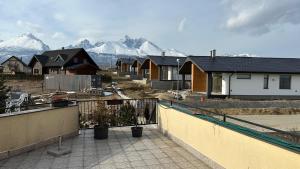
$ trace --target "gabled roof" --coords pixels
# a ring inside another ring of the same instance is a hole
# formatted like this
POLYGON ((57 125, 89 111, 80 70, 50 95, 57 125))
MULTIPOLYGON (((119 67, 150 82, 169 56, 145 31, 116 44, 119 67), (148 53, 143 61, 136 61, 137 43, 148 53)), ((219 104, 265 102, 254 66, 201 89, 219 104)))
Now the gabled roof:
POLYGON ((8 61, 12 58, 14 58, 22 64, 27 67, 29 66, 25 63, 19 58, 15 56, 12 56, 10 57, 0 64, 3 64, 8 61))
POLYGON ((48 56, 48 58, 49 58, 45 66, 48 67, 60 67, 62 66, 70 60, 77 54, 82 50, 84 49, 82 48, 72 48, 74 49, 70 49, 54 50, 46 51, 41 55, 48 56), (57 62, 57 57, 61 57, 63 59, 57 62))
POLYGON ((186 57, 167 56, 162 56, 148 55, 144 62, 143 61, 142 67, 143 69, 147 69, 148 68, 148 64, 150 60, 157 66, 178 66, 177 59, 179 59, 179 66, 181 66, 184 62, 186 58, 186 57))
POLYGON ((143 63, 146 59, 147 58, 137 57, 132 64, 133 67, 137 67, 137 63, 141 64, 142 66, 143 63))
POLYGON ((33 59, 37 59, 42 65, 44 67, 60 67, 64 66, 75 56, 80 52, 84 52, 92 64, 94 64, 94 66, 98 67, 96 63, 93 60, 87 53, 83 48, 72 48, 74 49, 70 49, 54 50, 46 51, 40 55, 34 55, 29 64, 30 65, 32 66, 33 59))
POLYGON ((180 70, 180 73, 190 73, 188 69, 189 69, 191 63, 195 64, 199 69, 205 72, 230 72, 235 73, 233 72, 241 73, 245 72, 252 73, 300 73, 300 58, 274 58, 252 57, 235 57, 221 56, 217 56, 213 58, 209 56, 189 56, 180 70))
POLYGON ((122 64, 120 63, 124 63, 127 64, 132 65, 135 60, 135 58, 119 58, 116 63, 116 66, 120 66, 122 64))
POLYGON ((46 66, 45 65, 48 61, 49 57, 48 57, 44 55, 34 55, 30 62, 29 63, 30 66, 33 59, 34 58, 38 60, 42 65, 42 66, 46 66))

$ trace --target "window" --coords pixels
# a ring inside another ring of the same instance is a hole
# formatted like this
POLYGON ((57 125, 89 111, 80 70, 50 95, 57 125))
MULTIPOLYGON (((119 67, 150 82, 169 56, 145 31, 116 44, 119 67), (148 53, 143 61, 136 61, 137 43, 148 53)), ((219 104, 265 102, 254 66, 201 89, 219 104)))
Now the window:
POLYGON ((291 75, 280 75, 279 85, 279 89, 291 89, 291 75))
POLYGON ((162 66, 160 70, 161 70, 160 73, 160 79, 163 80, 168 80, 168 66, 162 66))
POLYGON ((238 73, 237 75, 237 79, 251 79, 251 73, 238 73))
POLYGON ((264 89, 268 89, 269 87, 269 75, 264 75, 264 80, 263 83, 264 81, 263 86, 264 89))
POLYGON ((39 69, 34 69, 34 74, 39 74, 39 69))

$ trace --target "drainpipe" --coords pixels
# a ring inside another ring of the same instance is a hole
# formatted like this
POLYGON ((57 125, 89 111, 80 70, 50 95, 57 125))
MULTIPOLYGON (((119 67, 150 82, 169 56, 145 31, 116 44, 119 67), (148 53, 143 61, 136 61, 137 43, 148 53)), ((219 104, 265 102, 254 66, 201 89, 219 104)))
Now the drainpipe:
POLYGON ((228 98, 230 98, 231 94, 231 78, 234 73, 231 73, 229 76, 229 85, 228 98))

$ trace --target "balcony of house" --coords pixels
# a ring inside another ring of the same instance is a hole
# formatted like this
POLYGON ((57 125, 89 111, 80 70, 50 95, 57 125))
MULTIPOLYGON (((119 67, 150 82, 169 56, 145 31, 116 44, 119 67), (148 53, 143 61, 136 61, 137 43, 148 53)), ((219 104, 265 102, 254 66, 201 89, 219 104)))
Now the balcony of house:
POLYGON ((0 168, 19 169, 23 168, 33 169, 56 168, 54 169, 68 168, 72 169, 83 168, 166 168, 210 168, 207 164, 179 145, 169 138, 164 136, 158 128, 157 99, 144 99, 134 100, 85 100, 71 105, 67 107, 45 107, 23 111, 11 112, 1 115, 0 120, 0 168), (115 121, 110 121, 110 125, 107 139, 99 140, 94 138, 94 126, 93 122, 97 117, 94 112, 100 109, 108 112, 115 121), (138 113, 138 125, 143 127, 142 137, 132 137, 131 124, 120 122, 121 117, 128 119, 128 113, 121 115, 121 110, 128 110, 124 106, 129 104, 133 106, 138 113), (49 150, 58 150, 62 147, 69 150, 68 153, 57 156, 50 155, 49 150), (61 144, 59 144, 60 140, 59 138, 63 138, 61 144))
POLYGON ((145 99, 105 100, 89 100, 79 101, 66 107, 45 107, 37 109, 2 114, 0 118, 0 168, 18 169, 31 168, 39 169, 44 168, 68 168, 72 169, 81 168, 197 168, 221 168, 246 169, 251 168, 278 169, 282 168, 289 169, 300 168, 300 147, 298 134, 280 130, 233 117, 204 110, 198 107, 152 98, 145 99), (99 123, 99 119, 107 119, 108 116, 108 139, 99 139, 94 130, 99 123), (141 137, 133 137, 132 126, 143 127, 141 137), (52 154, 53 151, 69 150, 62 154, 52 154))

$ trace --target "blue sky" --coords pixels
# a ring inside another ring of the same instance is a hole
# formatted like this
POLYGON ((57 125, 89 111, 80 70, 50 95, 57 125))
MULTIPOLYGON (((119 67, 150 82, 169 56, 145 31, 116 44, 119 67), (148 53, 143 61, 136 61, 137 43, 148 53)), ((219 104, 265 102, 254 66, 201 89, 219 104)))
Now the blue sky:
POLYGON ((201 55, 207 55, 211 49, 216 48, 218 54, 230 54, 247 53, 260 56, 271 57, 300 57, 300 0, 294 0, 201 0, 108 0, 12 0, 0 0, 0 39, 4 40, 21 34, 27 32, 31 32, 46 43, 52 48, 57 48, 71 44, 80 39, 87 38, 93 42, 100 40, 118 40, 122 38, 126 35, 137 38, 143 37, 153 42, 163 48, 174 48, 188 54, 201 55))

